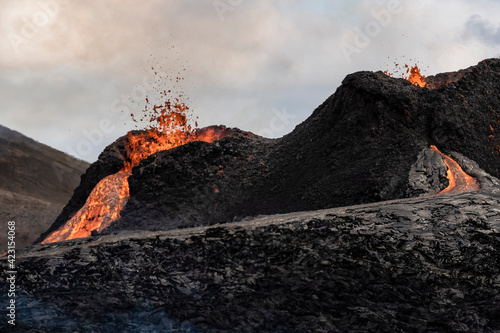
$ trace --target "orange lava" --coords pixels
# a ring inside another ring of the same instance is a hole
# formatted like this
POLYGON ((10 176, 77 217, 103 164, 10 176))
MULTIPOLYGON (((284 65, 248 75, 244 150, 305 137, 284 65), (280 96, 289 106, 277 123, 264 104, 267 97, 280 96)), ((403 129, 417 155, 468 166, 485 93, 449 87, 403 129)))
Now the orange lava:
POLYGON ((77 238, 88 237, 93 230, 101 231, 119 217, 119 214, 125 205, 129 196, 129 187, 127 179, 131 172, 120 172, 106 177, 100 181, 92 191, 83 207, 68 221, 59 229, 53 233, 41 243, 44 244, 77 238))
MULTIPOLYGON (((420 68, 419 68, 416 63, 414 66, 410 67, 409 65, 405 64, 403 70, 406 72, 401 75, 401 77, 410 82, 416 86, 423 87, 424 87, 428 84, 425 81, 425 76, 421 74, 420 68), (404 75, 407 74, 406 76, 404 75)), ((394 75, 399 70, 397 70, 393 73, 389 72, 387 70, 383 73, 391 77, 394 77, 394 75)), ((394 64, 397 66, 400 64, 394 64)), ((400 69, 402 68, 397 68, 400 69)))
POLYGON ((414 66, 410 68, 406 65, 405 65, 408 69, 410 73, 408 77, 404 78, 409 81, 413 84, 420 87, 426 87, 425 76, 421 75, 420 70, 417 65, 414 66))
MULTIPOLYGON (((128 178, 132 173, 132 168, 147 157, 157 152, 174 148, 192 141, 200 141, 211 142, 229 135, 230 131, 223 127, 210 127, 202 129, 191 130, 189 109, 184 102, 180 101, 181 95, 175 98, 169 98, 171 91, 162 90, 161 95, 165 101, 158 105, 150 105, 147 97, 141 120, 149 121, 145 131, 127 132, 126 160, 121 170, 117 173, 104 178, 97 184, 88 197, 83 207, 67 222, 43 241, 42 244, 90 236, 93 230, 100 232, 120 217, 120 213, 129 198, 129 189, 128 178)), ((133 121, 137 122, 135 116, 131 114, 133 121)))
POLYGON ((474 191, 478 191, 479 187, 476 180, 472 177, 465 173, 457 162, 450 157, 440 152, 436 146, 431 145, 431 149, 436 152, 442 156, 447 167, 447 176, 449 183, 448 187, 437 194, 452 193, 458 193, 474 191))

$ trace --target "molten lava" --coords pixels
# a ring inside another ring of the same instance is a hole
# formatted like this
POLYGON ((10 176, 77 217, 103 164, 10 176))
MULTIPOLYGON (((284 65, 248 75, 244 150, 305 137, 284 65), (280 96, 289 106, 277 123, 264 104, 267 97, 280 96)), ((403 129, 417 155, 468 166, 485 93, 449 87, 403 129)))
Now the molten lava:
POLYGON ((436 152, 442 156, 447 167, 447 176, 449 183, 448 187, 437 194, 452 193, 458 193, 474 191, 478 191, 479 187, 476 180, 472 177, 465 173, 457 162, 448 156, 440 152, 436 146, 432 145, 431 149, 436 152))
MULTIPOLYGON (((44 240, 42 244, 90 236, 93 230, 100 232, 120 217, 120 213, 129 198, 129 189, 128 178, 132 173, 132 168, 145 158, 157 152, 174 148, 192 141, 200 141, 211 142, 227 136, 231 134, 231 130, 224 127, 208 127, 191 131, 190 118, 188 112, 189 108, 177 98, 172 99, 167 98, 170 91, 163 90, 162 96, 168 99, 163 103, 150 107, 146 106, 143 112, 142 119, 150 122, 146 130, 127 133, 126 157, 124 155, 124 165, 118 173, 106 177, 97 184, 88 197, 83 207, 68 221, 44 240)), ((132 113, 132 120, 136 121, 132 113)), ((149 104, 147 97, 145 101, 149 104)))
POLYGON ((413 84, 420 87, 425 87, 426 85, 425 80, 425 76, 421 75, 420 70, 417 65, 414 66, 410 68, 406 65, 405 65, 407 69, 407 74, 409 70, 409 76, 404 78, 409 81, 413 84))
POLYGON ((42 244, 71 239, 84 237, 88 237, 93 230, 101 231, 120 216, 118 215, 125 205, 129 196, 129 188, 127 179, 131 172, 125 171, 110 175, 101 180, 91 192, 84 206, 68 221, 59 229, 53 233, 42 242, 42 244))
MULTIPOLYGON (((404 72, 401 77, 410 82, 416 86, 423 87, 424 87, 428 84, 425 81, 425 76, 421 74, 419 67, 418 67, 416 63, 415 65, 411 67, 406 64, 404 65, 405 73, 404 72), (407 75, 405 77, 405 74, 409 74, 407 75)), ((395 73, 391 73, 391 72, 386 71, 383 73, 391 77, 393 77, 395 73)), ((398 66, 398 63, 394 65, 398 66)))

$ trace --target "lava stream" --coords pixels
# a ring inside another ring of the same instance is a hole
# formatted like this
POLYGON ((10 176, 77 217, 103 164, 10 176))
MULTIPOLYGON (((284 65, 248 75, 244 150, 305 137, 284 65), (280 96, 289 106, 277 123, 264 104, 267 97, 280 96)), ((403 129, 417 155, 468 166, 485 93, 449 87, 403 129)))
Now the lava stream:
POLYGON ((449 181, 449 186, 437 194, 452 193, 458 193, 476 191, 480 189, 478 185, 476 180, 472 177, 465 173, 457 162, 448 156, 440 152, 436 146, 432 145, 430 148, 442 156, 446 165, 448 168, 447 173, 447 177, 449 181))
POLYGON ((132 172, 126 171, 110 175, 101 180, 92 191, 88 197, 83 207, 68 221, 59 229, 53 233, 41 243, 44 244, 77 238, 88 237, 93 230, 101 231, 118 218, 129 197, 129 191, 128 178, 132 172))

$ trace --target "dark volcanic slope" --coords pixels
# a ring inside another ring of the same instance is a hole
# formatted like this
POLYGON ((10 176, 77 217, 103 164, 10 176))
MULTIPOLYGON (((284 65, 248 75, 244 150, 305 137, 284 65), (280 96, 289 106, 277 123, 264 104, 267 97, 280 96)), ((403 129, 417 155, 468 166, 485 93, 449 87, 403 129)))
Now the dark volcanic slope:
MULTIPOLYGON (((90 332, 399 332, 498 332, 500 325, 500 198, 474 192, 451 196, 436 196, 320 211, 271 216, 209 228, 195 228, 152 233, 146 232, 125 236, 102 236, 32 247, 19 253, 17 261, 19 291, 17 299, 17 332, 54 332, 67 331, 90 332)), ((6 305, 7 293, 2 291, 0 301, 6 305)), ((0 277, 5 281, 5 271, 1 270, 0 277)))
MULTIPOLYGON (((0 125, 0 214, 3 220, 1 225, 6 227, 6 223, 11 219, 17 222, 17 236, 16 243, 18 248, 23 246, 30 245, 39 235, 43 231, 47 229, 70 198, 74 189, 80 181, 80 177, 90 165, 86 162, 78 160, 59 151, 35 141, 17 132, 0 125)), ((6 237, 0 237, 0 251, 6 251, 6 237)))
POLYGON ((98 160, 90 165, 86 171, 81 177, 81 181, 74 191, 74 193, 70 200, 47 230, 46 230, 36 239, 35 243, 41 242, 46 237, 63 225, 67 221, 84 205, 87 198, 94 187, 98 184, 100 180, 119 171, 123 167, 127 157, 126 142, 126 135, 118 139, 112 144, 105 148, 103 152, 99 156, 98 160))
POLYGON ((44 200, 66 204, 70 196, 80 180, 81 175, 88 168, 89 164, 27 137, 17 132, 0 125, 0 189, 44 200))
MULTIPOLYGON (((153 155, 135 167, 129 179, 131 197, 122 213, 122 218, 110 226, 105 232, 135 229, 156 230, 233 220, 248 216, 317 209, 407 197, 417 194, 409 188, 408 174, 422 148, 435 144, 445 153, 453 150, 477 162, 482 169, 494 176, 500 177, 500 59, 489 59, 458 73, 449 73, 428 78, 436 89, 419 88, 404 80, 391 78, 380 72, 360 72, 347 76, 336 92, 314 111, 312 115, 291 133, 280 139, 270 140, 248 135, 236 134, 213 143, 192 143, 153 155), (451 79, 452 83, 444 84, 444 79, 451 79)), ((115 154, 101 159, 90 167, 91 172, 81 185, 88 190, 77 192, 53 226, 52 230, 63 223, 82 206, 90 190, 106 173, 116 169, 116 161, 124 158, 115 154)), ((103 152, 119 152, 122 141, 118 141, 103 152)))
POLYGON ((412 194, 408 189, 408 171, 422 148, 433 144, 445 151, 457 151, 475 161, 487 172, 497 177, 500 175, 500 74, 500 59, 483 61, 464 73, 459 81, 436 89, 420 89, 401 79, 392 79, 381 73, 360 72, 347 76, 339 90, 314 111, 313 115, 283 139, 274 158, 282 180, 283 197, 288 196, 286 211, 291 211, 295 207, 302 209, 312 209, 405 197, 412 194), (497 139, 488 136, 497 135, 497 139))

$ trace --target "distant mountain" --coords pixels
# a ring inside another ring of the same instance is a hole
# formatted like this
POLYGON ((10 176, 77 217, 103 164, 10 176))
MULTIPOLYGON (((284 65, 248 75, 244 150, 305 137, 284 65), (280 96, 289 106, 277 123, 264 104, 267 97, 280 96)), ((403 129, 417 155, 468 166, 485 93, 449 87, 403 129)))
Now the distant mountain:
MULTIPOLYGON (((9 220, 16 220, 16 247, 20 248, 31 244, 41 232, 47 229, 70 198, 80 181, 80 177, 85 171, 89 164, 27 137, 20 133, 0 125, 0 211, 2 230, 7 230, 6 225, 9 220)), ((4 252, 6 248, 6 237, 0 237, 0 251, 4 252)))

